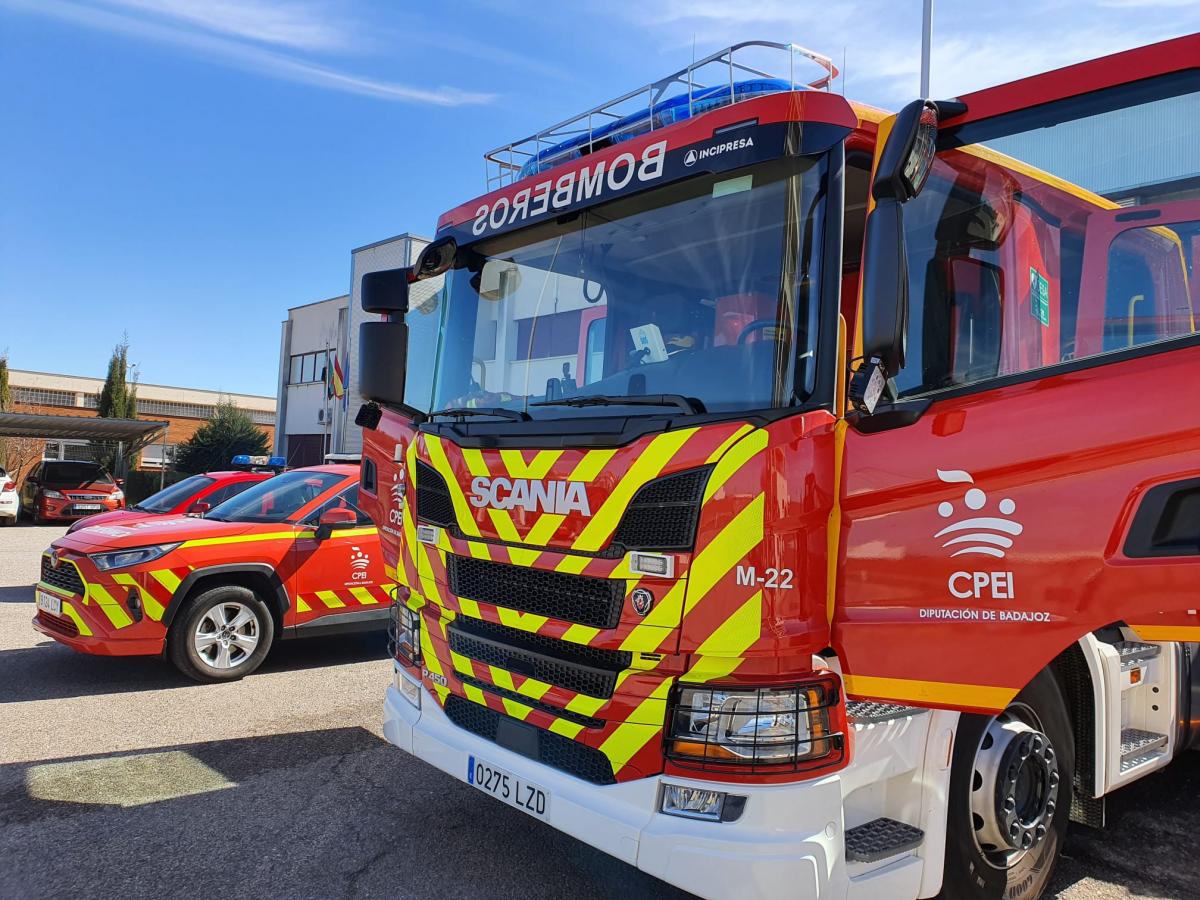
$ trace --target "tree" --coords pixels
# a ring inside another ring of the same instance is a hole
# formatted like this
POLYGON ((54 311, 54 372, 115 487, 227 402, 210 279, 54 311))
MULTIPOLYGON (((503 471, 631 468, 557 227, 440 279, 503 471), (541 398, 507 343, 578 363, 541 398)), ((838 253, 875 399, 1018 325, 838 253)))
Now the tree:
POLYGON ((268 451, 268 435, 254 424, 248 413, 238 408, 230 401, 223 400, 217 404, 209 421, 199 428, 192 437, 177 447, 174 465, 178 471, 189 473, 201 473, 228 467, 233 457, 240 454, 265 455, 268 451))
POLYGON ((116 345, 109 362, 108 371, 99 399, 98 412, 99 417, 131 419, 137 418, 136 380, 132 383, 127 380, 129 343, 127 337, 123 337, 122 341, 116 345))
MULTIPOLYGON (((107 375, 99 397, 97 412, 98 416, 108 418, 137 419, 136 378, 130 382, 128 375, 130 367, 128 361, 129 343, 126 334, 114 349, 109 362, 107 375)), ((96 459, 109 470, 121 476, 134 466, 143 447, 150 439, 149 434, 144 440, 132 442, 123 448, 120 455, 117 447, 107 444, 96 447, 96 459)))

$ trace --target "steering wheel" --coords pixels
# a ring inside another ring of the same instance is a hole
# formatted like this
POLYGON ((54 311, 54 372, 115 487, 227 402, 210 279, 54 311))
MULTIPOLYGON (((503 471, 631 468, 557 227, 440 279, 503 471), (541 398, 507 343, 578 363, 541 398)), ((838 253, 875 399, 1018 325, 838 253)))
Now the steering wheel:
POLYGON ((737 345, 741 345, 745 343, 749 335, 758 331, 778 327, 779 323, 776 319, 757 319, 745 326, 739 334, 737 340, 737 345))

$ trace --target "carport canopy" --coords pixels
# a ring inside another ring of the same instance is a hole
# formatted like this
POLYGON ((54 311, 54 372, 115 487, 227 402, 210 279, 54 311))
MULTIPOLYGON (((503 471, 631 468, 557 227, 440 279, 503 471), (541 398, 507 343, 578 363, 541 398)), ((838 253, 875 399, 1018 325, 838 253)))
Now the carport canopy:
POLYGON ((152 434, 168 427, 169 422, 94 417, 0 412, 0 437, 105 441, 130 443, 143 440, 152 434))

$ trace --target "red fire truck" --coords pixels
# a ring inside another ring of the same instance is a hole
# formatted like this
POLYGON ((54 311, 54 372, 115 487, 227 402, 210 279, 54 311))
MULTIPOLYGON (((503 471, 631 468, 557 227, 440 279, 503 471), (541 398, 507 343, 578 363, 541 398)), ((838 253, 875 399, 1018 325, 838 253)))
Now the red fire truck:
POLYGON ((1197 396, 1200 209, 1200 35, 1192 35, 940 102, 918 99, 893 116, 832 94, 829 61, 789 44, 739 44, 616 100, 488 154, 491 192, 451 210, 413 268, 364 275, 360 343, 365 500, 396 581, 394 683, 386 693, 388 740, 473 786, 658 877, 705 897, 1038 898, 1046 888, 1070 822, 1103 825, 1105 796, 1200 744, 1200 403, 1197 396), (795 73, 814 61, 826 71, 809 85, 795 73))

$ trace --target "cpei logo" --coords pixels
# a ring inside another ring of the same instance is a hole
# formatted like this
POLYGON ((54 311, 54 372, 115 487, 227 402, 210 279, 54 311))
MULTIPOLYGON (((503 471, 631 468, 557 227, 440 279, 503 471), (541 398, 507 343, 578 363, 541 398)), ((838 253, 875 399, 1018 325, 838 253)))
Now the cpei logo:
MULTIPOLYGON (((1002 498, 997 505, 998 516, 987 514, 988 497, 983 490, 972 486, 965 493, 962 501, 966 518, 961 518, 944 527, 935 534, 935 538, 947 538, 941 547, 954 550, 950 556, 979 555, 1003 558, 1014 543, 1013 539, 1022 533, 1023 525, 1010 518, 1017 507, 1012 498, 1002 498)), ((974 485, 974 478, 964 470, 939 470, 937 474, 941 482, 974 485)), ((936 509, 943 520, 953 518, 957 512, 954 504, 943 500, 936 509)))

